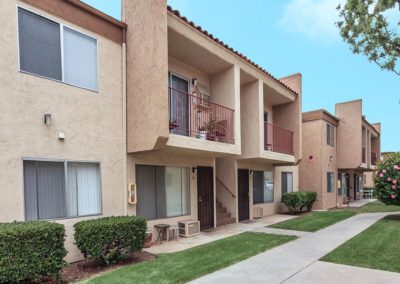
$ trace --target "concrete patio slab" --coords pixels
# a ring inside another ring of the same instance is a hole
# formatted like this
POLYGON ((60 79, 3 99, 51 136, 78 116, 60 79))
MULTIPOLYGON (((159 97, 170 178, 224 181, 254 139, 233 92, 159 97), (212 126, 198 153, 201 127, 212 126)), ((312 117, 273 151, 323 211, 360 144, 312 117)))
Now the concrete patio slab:
POLYGON ((389 272, 385 271, 357 267, 318 261, 317 261, 293 276, 283 283, 288 284, 318 284, 322 283, 329 284, 357 284, 362 283, 375 284, 379 284, 383 283, 388 284, 396 284, 400 283, 400 273, 389 272))
MULTIPOLYGON (((393 213, 370 213, 366 214, 360 214, 318 231, 314 233, 308 234, 296 240, 275 248, 223 269, 195 280, 191 283, 271 283, 283 283, 294 275, 305 269, 325 255, 364 230, 382 218, 393 213)), ((325 278, 323 283, 327 283, 325 278)))
MULTIPOLYGON (((224 238, 228 237, 248 231, 255 231, 260 230, 260 232, 273 233, 272 231, 277 231, 274 233, 278 234, 277 230, 272 230, 272 228, 264 228, 266 226, 287 220, 297 218, 297 216, 282 214, 275 214, 277 215, 268 216, 263 218, 257 219, 250 223, 236 223, 218 227, 209 232, 202 232, 198 235, 193 237, 187 238, 182 237, 178 240, 174 240, 169 242, 164 241, 162 244, 155 244, 151 247, 143 250, 154 254, 165 253, 170 253, 184 250, 196 246, 204 244, 224 238)), ((296 232, 292 233, 289 231, 284 232, 281 230, 280 234, 291 235, 295 235, 300 232, 296 232)))
POLYGON ((359 200, 352 201, 349 203, 349 207, 351 207, 358 208, 363 206, 369 203, 371 203, 377 201, 377 199, 361 199, 359 200))

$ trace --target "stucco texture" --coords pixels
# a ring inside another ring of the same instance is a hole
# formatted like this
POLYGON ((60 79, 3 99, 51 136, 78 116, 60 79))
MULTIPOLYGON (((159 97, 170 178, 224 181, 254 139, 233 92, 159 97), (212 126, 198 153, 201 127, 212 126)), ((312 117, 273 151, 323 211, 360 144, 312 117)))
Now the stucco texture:
MULTIPOLYGON (((0 1, 0 67, 0 84, 2 88, 0 99, 1 118, 0 123, 0 167, 2 171, 0 178, 2 197, 0 203, 0 222, 7 222, 15 220, 24 220, 23 171, 23 157, 84 161, 99 161, 101 166, 102 199, 103 215, 123 215, 124 165, 124 153, 122 105, 122 50, 121 45, 61 20, 49 17, 98 38, 99 78, 99 92, 90 91, 47 79, 19 72, 18 62, 17 21, 16 4, 45 15, 46 14, 19 1, 0 1), (44 125, 43 114, 47 112, 52 114, 52 125, 44 125), (65 134, 65 141, 58 140, 58 131, 65 134)), ((58 221, 66 225, 67 237, 66 247, 69 252, 67 261, 78 260, 81 256, 72 244, 72 225, 81 218, 58 221)))

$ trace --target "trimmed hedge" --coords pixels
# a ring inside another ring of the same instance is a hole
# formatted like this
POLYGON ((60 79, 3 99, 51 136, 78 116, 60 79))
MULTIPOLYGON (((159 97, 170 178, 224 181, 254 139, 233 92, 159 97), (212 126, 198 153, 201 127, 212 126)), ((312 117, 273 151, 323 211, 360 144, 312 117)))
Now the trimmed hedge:
POLYGON ((316 200, 317 196, 316 192, 289 192, 291 193, 286 193, 282 195, 281 200, 282 203, 287 206, 287 207, 292 214, 302 212, 304 208, 308 209, 306 210, 311 212, 313 204, 316 200))
POLYGON ((91 257, 95 260, 103 264, 108 265, 116 263, 123 258, 134 252, 142 250, 144 244, 147 228, 147 222, 143 217, 135 216, 119 216, 117 217, 107 217, 79 222, 74 225, 75 231, 75 242, 77 246, 86 257, 91 257))
POLYGON ((23 281, 39 281, 45 276, 58 276, 59 272, 66 264, 63 259, 67 253, 64 247, 65 230, 63 225, 44 221, 32 221, 28 222, 22 222, 4 223, 0 224, 0 283, 15 283, 23 281))

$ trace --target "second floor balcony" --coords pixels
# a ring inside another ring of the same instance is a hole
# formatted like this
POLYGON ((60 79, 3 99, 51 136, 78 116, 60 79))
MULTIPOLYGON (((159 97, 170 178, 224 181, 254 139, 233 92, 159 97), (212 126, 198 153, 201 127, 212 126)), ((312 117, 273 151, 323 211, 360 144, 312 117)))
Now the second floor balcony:
POLYGON ((285 129, 273 124, 264 121, 264 150, 290 155, 294 155, 293 144, 293 137, 294 133, 292 131, 285 129))
POLYGON ((234 144, 234 110, 212 102, 208 99, 205 99, 196 94, 190 94, 176 88, 169 87, 168 92, 169 120, 169 129, 170 133, 180 135, 192 137, 200 139, 231 144, 234 144))

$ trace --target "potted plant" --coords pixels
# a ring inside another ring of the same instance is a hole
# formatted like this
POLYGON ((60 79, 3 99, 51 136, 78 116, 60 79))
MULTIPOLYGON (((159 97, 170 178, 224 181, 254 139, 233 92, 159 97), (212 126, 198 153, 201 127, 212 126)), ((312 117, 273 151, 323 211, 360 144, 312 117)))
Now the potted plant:
POLYGON ((152 237, 153 235, 151 230, 147 230, 145 239, 144 248, 148 248, 151 247, 152 243, 152 237))
POLYGON ((206 128, 203 126, 201 127, 199 127, 199 134, 198 138, 202 140, 206 140, 207 136, 206 128))
POLYGON ((207 140, 211 140, 214 141, 215 139, 215 131, 217 124, 217 120, 210 118, 209 120, 204 127, 206 131, 207 135, 207 140))

